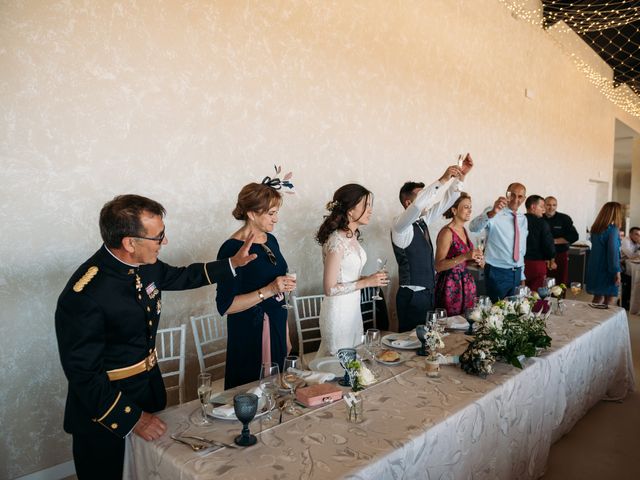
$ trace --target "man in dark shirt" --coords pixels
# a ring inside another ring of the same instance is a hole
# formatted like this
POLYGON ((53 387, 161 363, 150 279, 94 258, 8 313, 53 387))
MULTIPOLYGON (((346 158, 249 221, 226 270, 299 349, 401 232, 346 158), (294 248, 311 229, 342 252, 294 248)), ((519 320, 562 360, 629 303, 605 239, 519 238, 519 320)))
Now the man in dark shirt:
POLYGON ((579 236, 573 224, 571 217, 563 213, 557 212, 557 199, 551 195, 545 198, 545 213, 544 217, 550 227, 556 249, 555 264, 557 269, 549 269, 548 275, 555 278, 558 283, 568 284, 568 252, 570 245, 578 240, 579 236))
POLYGON ((527 211, 526 215, 528 224, 527 248, 525 258, 525 268, 526 284, 531 290, 535 291, 543 285, 543 281, 547 273, 547 268, 548 262, 553 260, 555 253, 554 241, 548 223, 542 218, 545 211, 545 201, 540 195, 532 195, 527 198, 525 204, 527 211))

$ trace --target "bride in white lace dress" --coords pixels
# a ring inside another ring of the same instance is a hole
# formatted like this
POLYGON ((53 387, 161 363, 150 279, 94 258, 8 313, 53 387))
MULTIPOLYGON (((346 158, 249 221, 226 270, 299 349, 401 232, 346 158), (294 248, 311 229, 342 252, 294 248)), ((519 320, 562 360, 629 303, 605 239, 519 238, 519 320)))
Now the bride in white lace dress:
POLYGON ((360 307, 360 289, 372 286, 383 286, 388 284, 387 273, 378 273, 365 277, 361 277, 361 271, 366 262, 367 257, 358 240, 360 235, 359 227, 368 224, 372 213, 372 194, 365 188, 356 184, 348 184, 337 190, 327 206, 330 212, 318 231, 317 239, 322 245, 324 269, 323 285, 326 296, 322 304, 319 323, 322 340, 316 357, 334 355, 339 348, 353 347, 360 343, 363 333, 362 317, 360 307))

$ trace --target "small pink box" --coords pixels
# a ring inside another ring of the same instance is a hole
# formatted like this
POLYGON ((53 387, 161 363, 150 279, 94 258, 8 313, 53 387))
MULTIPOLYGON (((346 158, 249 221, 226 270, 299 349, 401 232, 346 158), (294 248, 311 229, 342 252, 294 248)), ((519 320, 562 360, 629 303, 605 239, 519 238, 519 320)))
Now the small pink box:
POLYGON ((296 399, 305 406, 312 407, 330 403, 341 399, 343 395, 343 390, 336 386, 324 383, 325 384, 318 384, 296 389, 296 399))

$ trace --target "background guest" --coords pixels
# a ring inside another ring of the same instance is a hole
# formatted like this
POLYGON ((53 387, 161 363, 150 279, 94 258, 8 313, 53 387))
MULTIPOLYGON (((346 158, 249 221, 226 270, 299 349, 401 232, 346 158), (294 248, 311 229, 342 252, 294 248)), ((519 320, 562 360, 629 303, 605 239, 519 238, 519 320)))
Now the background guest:
POLYGON ((469 227, 470 231, 476 233, 487 230, 487 237, 485 251, 485 278, 487 289, 487 293, 494 302, 507 296, 514 295, 516 286, 524 283, 524 259, 526 251, 526 239, 528 230, 526 217, 517 210, 524 203, 526 196, 526 189, 523 184, 515 182, 507 187, 506 197, 500 196, 494 203, 493 207, 486 208, 483 213, 472 220, 469 227))
POLYGON ((353 347, 361 342, 363 331, 362 315, 360 307, 360 288, 384 286, 388 284, 388 273, 378 272, 366 277, 360 276, 367 259, 366 253, 359 242, 360 227, 369 223, 372 213, 373 194, 363 186, 356 184, 348 184, 341 187, 334 193, 332 201, 326 205, 330 213, 321 224, 316 237, 321 246, 324 266, 323 283, 326 298, 322 301, 319 323, 321 335, 321 343, 316 357, 333 355, 341 348, 353 347))
POLYGON ((621 255, 623 260, 630 259, 635 260, 640 258, 640 227, 632 227, 629 231, 629 235, 621 240, 621 255))
POLYGON ((286 276, 287 264, 272 233, 277 222, 282 199, 280 192, 267 184, 249 183, 240 191, 233 214, 234 218, 244 221, 244 225, 219 247, 218 258, 225 258, 235 254, 247 238, 253 236, 254 242, 249 251, 257 256, 255 260, 238 272, 234 282, 219 281, 216 300, 220 315, 227 315, 228 337, 225 376, 225 389, 258 380, 262 363, 275 362, 282 368, 285 357, 290 349, 287 325, 288 310, 282 308, 284 301, 283 292, 290 292, 295 289, 296 279, 286 276))
POLYGON ((525 270, 526 284, 532 291, 536 291, 543 285, 547 272, 547 268, 550 263, 554 261, 555 253, 554 240, 549 225, 543 218, 545 210, 545 200, 540 195, 532 195, 527 198, 525 204, 527 211, 526 215, 528 224, 528 233, 526 241, 525 270))
POLYGON ((545 197, 545 213, 544 218, 549 225, 554 241, 556 253, 555 256, 555 262, 550 266, 555 267, 548 269, 547 275, 556 278, 557 284, 561 283, 568 284, 568 253, 570 245, 579 239, 578 233, 574 226, 570 216, 557 211, 557 199, 552 196, 545 197))
POLYGON ((587 292, 593 295, 593 303, 614 304, 618 295, 618 287, 621 283, 620 244, 619 229, 622 223, 622 205, 617 202, 607 202, 602 207, 591 227, 591 241, 592 245, 585 280, 587 292))
POLYGON ((424 183, 406 182, 400 190, 399 199, 405 211, 394 219, 391 232, 392 246, 398 265, 400 287, 395 298, 400 332, 409 331, 425 320, 427 312, 434 309, 435 272, 433 247, 427 225, 443 214, 459 197, 465 175, 472 169, 473 161, 468 153, 463 161, 462 167, 450 166, 437 181, 425 188, 424 183), (440 200, 436 202, 436 197, 442 187, 446 189, 440 200))
POLYGON ((471 240, 464 226, 471 218, 472 206, 471 197, 463 191, 452 206, 445 212, 444 217, 452 220, 438 233, 435 260, 435 268, 437 272, 435 285, 435 301, 437 307, 445 308, 448 316, 463 314, 467 308, 472 308, 476 292, 476 286, 473 278, 467 268, 467 261, 475 261, 484 267, 483 255, 481 249, 475 249, 471 240))

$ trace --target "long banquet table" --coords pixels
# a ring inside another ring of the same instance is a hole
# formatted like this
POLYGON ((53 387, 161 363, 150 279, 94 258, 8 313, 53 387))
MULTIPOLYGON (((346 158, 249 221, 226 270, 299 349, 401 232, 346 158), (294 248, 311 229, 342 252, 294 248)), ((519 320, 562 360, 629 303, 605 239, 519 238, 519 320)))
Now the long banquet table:
MULTIPOLYGON (((594 310, 585 303, 567 301, 569 305, 564 317, 550 316, 547 331, 553 339, 552 347, 536 358, 527 359, 523 371, 503 363, 496 363, 496 372, 485 379, 465 374, 458 366, 442 366, 440 378, 428 378, 421 367, 423 360, 415 357, 401 366, 384 367, 383 380, 363 391, 365 421, 360 424, 347 423, 344 401, 307 411, 300 417, 287 416, 281 425, 254 420, 250 427, 258 437, 258 445, 243 449, 224 448, 207 453, 196 453, 170 439, 169 433, 186 433, 231 442, 242 426, 236 421, 215 421, 213 426, 202 427, 194 425, 199 413, 198 400, 164 410, 159 415, 168 425, 168 433, 155 442, 146 442, 133 434, 128 438, 125 463, 125 479, 339 479, 386 479, 409 478, 452 479, 539 478, 544 472, 551 445, 567 432, 594 404, 603 399, 620 400, 635 388, 627 315, 623 309, 594 310)), ((464 348, 464 334, 453 334, 446 338, 447 350, 461 352, 464 348)))

